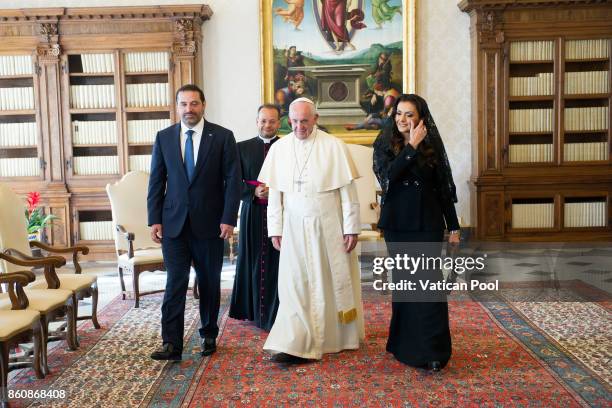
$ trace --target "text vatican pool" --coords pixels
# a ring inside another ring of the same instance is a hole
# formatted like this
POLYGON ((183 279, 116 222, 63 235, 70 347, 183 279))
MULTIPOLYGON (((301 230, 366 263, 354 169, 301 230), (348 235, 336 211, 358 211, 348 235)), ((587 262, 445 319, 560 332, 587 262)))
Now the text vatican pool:
POLYGON ((495 291, 499 290, 499 281, 497 280, 490 282, 482 282, 478 280, 471 280, 469 282, 447 282, 444 280, 440 281, 422 280, 415 281, 401 280, 398 282, 385 282, 379 279, 373 281, 373 289, 382 291, 386 290, 395 291, 413 291, 417 290, 430 291, 456 291, 479 290, 484 290, 495 291))

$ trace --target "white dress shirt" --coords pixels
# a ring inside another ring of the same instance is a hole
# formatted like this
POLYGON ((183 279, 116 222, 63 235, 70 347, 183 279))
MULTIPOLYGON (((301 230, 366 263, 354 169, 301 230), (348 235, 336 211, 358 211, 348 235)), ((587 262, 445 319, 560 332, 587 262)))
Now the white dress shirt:
MULTIPOLYGON (((194 165, 197 164, 198 153, 203 131, 204 125, 204 118, 202 118, 191 130, 195 131, 192 135, 193 148, 194 158, 194 165)), ((191 129, 181 121, 180 143, 181 151, 181 156, 184 162, 185 150, 185 141, 187 140, 186 131, 191 129)))

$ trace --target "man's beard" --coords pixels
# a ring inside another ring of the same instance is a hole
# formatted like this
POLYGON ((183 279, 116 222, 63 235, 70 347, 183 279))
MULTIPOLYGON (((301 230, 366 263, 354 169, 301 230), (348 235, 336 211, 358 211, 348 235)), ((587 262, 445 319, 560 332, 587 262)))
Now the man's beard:
POLYGON ((193 114, 189 116, 183 115, 182 118, 184 123, 190 126, 194 126, 195 125, 199 122, 201 118, 200 118, 196 115, 193 114))

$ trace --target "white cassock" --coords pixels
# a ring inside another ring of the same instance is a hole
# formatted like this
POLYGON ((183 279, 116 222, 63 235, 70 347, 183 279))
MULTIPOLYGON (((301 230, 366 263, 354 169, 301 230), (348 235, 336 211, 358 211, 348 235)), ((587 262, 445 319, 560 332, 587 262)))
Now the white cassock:
POLYGON ((360 275, 356 252, 345 253, 343 239, 344 234, 360 234, 359 204, 353 180, 359 177, 344 142, 316 128, 306 140, 299 140, 291 133, 275 143, 270 149, 258 178, 270 188, 267 211, 269 236, 282 236, 278 280, 279 308, 275 322, 264 346, 264 350, 285 353, 309 359, 320 359, 323 353, 332 353, 347 349, 357 349, 364 336, 363 315, 361 300, 360 275))

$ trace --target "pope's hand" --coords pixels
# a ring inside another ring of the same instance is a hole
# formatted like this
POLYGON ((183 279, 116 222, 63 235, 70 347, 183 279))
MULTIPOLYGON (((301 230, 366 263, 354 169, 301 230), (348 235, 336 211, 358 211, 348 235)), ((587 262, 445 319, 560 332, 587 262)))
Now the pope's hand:
POLYGON ((271 237, 271 240, 274 248, 279 251, 281 250, 282 237, 280 236, 275 236, 271 237))
POLYGON ((226 224, 220 224, 220 229, 221 233, 220 234, 220 238, 225 239, 229 239, 233 234, 234 226, 226 224))
POLYGON ((354 249, 358 241, 358 235, 356 234, 345 234, 344 237, 344 244, 345 250, 348 254, 349 253, 354 249))

